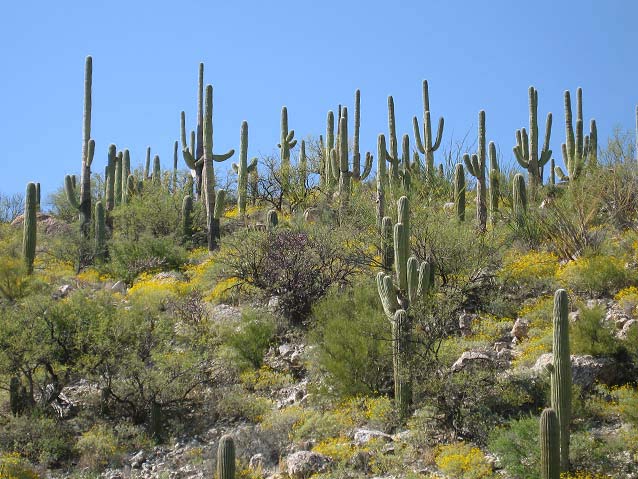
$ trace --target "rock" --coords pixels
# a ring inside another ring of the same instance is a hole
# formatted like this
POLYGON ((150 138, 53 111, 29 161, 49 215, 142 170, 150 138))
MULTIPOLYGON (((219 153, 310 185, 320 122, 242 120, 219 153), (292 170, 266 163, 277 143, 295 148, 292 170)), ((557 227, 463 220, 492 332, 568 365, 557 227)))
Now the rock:
POLYGON ((332 459, 322 454, 308 451, 299 451, 289 455, 286 459, 286 471, 291 479, 306 479, 315 473, 326 472, 332 463, 332 459))
POLYGON ((57 299, 65 298, 73 289, 72 285, 66 284, 61 286, 60 286, 53 295, 54 298, 57 299))
POLYGON ((360 446, 366 444, 374 439, 381 439, 386 442, 390 442, 393 441, 392 436, 381 431, 361 428, 359 428, 354 431, 353 438, 355 443, 360 446))
POLYGON ((144 464, 146 460, 146 457, 144 451, 145 450, 141 450, 133 456, 130 460, 130 464, 132 468, 137 469, 141 468, 143 463, 144 464))
POLYGON ((242 313, 240 308, 225 304, 219 304, 217 305, 211 305, 209 308, 209 313, 210 317, 213 321, 228 322, 228 321, 233 322, 241 320, 242 313))
POLYGON ((477 316, 478 315, 468 313, 464 311, 459 317, 459 322, 458 320, 459 327, 463 336, 471 335, 472 329, 472 325, 477 316))
POLYGON ((515 322, 511 331, 511 335, 519 341, 527 337, 529 330, 529 323, 525 320, 521 318, 517 318, 515 322))
POLYGON ((279 307, 279 297, 277 296, 273 296, 269 299, 268 303, 267 308, 271 313, 275 313, 278 311, 279 307))
POLYGON ((474 351, 466 351, 459 357, 451 367, 451 372, 457 372, 462 370, 468 367, 472 367, 476 365, 484 365, 493 362, 493 359, 484 352, 474 351))
POLYGON ((254 472, 261 473, 264 471, 266 462, 263 454, 259 453, 252 456, 249 461, 249 469, 254 472))
POLYGON ((290 357, 294 352, 294 347, 290 344, 283 344, 278 347, 278 349, 279 355, 284 358, 290 357))
POLYGON ((616 329, 621 330, 625 327, 623 326, 632 318, 618 305, 613 305, 607 312, 605 318, 605 322, 615 325, 616 329))
POLYGON ((447 213, 451 213, 455 211, 455 203, 453 202, 447 202, 443 204, 443 211, 447 213))
MULTIPOLYGON (((614 385, 620 380, 622 373, 618 367, 617 361, 612 358, 606 357, 596 357, 589 355, 571 355, 572 371, 572 381, 584 389, 589 389, 596 382, 608 385, 614 385)), ((532 369, 533 372, 539 375, 543 374, 547 374, 547 368, 553 361, 553 353, 545 353, 538 358, 532 369)))
POLYGON ((313 223, 319 220, 321 216, 321 212, 318 208, 314 208, 312 207, 307 209, 306 209, 304 213, 304 220, 308 223, 313 223))
POLYGON ((183 281, 185 278, 183 274, 177 271, 168 271, 166 272, 160 272, 153 276, 153 280, 160 281, 183 281))
POLYGON ((493 348, 497 353, 510 348, 510 343, 506 341, 498 341, 494 343, 493 348))
POLYGON ((629 338, 630 334, 638 329, 638 320, 631 319, 624 323, 622 330, 618 334, 618 338, 625 340, 629 338))
POLYGON ((568 314, 568 318, 570 322, 578 322, 576 321, 580 320, 580 311, 578 310, 576 311, 571 312, 568 314))
POLYGON ((115 293, 126 294, 127 288, 126 284, 125 282, 120 280, 121 281, 117 281, 111 288, 111 291, 115 293))

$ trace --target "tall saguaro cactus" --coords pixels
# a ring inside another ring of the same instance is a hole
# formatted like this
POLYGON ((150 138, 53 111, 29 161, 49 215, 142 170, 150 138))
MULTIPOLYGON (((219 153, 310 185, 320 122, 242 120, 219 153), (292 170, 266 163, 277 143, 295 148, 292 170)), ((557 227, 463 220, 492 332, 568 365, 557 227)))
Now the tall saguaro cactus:
POLYGON ((381 227, 383 219, 385 215, 385 185, 387 180, 386 177, 386 143, 384 134, 378 134, 377 155, 377 161, 376 184, 377 194, 376 203, 376 211, 377 227, 381 227))
POLYGON ((465 193, 466 187, 464 169, 463 164, 456 164, 454 175, 454 202, 456 215, 458 220, 462 222, 465 221, 465 193))
POLYGON ((106 195, 106 211, 112 211, 115 205, 115 167, 117 151, 116 150, 116 146, 114 144, 110 144, 108 150, 107 162, 106 195))
POLYGON ((206 90, 204 124, 204 149, 203 156, 196 161, 202 163, 202 188, 205 202, 208 233, 208 247, 210 252, 217 248, 217 243, 215 235, 215 188, 214 161, 221 162, 226 160, 231 157, 234 153, 232 149, 228 152, 222 155, 213 155, 213 89, 212 85, 207 85, 206 90))
POLYGON ((489 172, 489 200, 490 220, 492 225, 494 225, 498 218, 499 192, 500 184, 499 186, 500 176, 500 172, 496 150, 494 142, 490 142, 488 150, 490 163, 489 172))
POLYGON ((565 111, 566 143, 562 144, 562 150, 563 160, 568 173, 565 173, 560 167, 556 167, 555 171, 561 181, 566 182, 577 179, 587 165, 595 165, 597 162, 597 130, 596 121, 592 119, 590 125, 590 134, 584 137, 583 128, 582 95, 582 89, 578 87, 577 94, 577 109, 576 132, 574 133, 572 118, 572 113, 570 92, 565 90, 564 97, 565 111))
POLYGON ((558 419, 555 411, 550 408, 545 408, 541 414, 539 430, 541 455, 541 479, 560 479, 561 468, 560 467, 560 439, 558 419))
POLYGON ((477 208, 477 221, 479 229, 483 232, 486 228, 487 218, 487 210, 486 199, 487 193, 486 176, 485 172, 486 168, 486 144, 485 121, 485 110, 479 111, 478 132, 478 152, 470 157, 467 155, 464 156, 464 162, 467 169, 477 180, 476 206, 477 208))
POLYGON ((225 435, 220 438, 217 453, 217 479, 235 479, 235 447, 233 438, 229 435, 225 435))
POLYGON ((518 173, 514 177, 513 182, 512 199, 512 206, 513 214, 516 220, 520 222, 525 215, 527 210, 527 193, 524 178, 522 174, 518 173))
POLYGON ((561 471, 566 473, 569 469, 569 455, 570 433, 572 375, 569 345, 568 295, 564 289, 560 289, 555 292, 553 318, 553 361, 549 368, 551 380, 551 407, 556 412, 560 433, 560 459, 561 471))
POLYGON ((390 165, 388 174, 389 180, 389 184, 392 194, 397 195, 400 183, 400 173, 399 169, 400 163, 398 151, 398 142, 396 132, 396 127, 394 103, 392 96, 388 96, 388 119, 389 141, 389 150, 386 150, 386 159, 390 165))
POLYGON ((106 221, 105 210, 102 201, 97 201, 95 205, 95 236, 96 254, 98 258, 105 259, 107 254, 106 247, 106 221))
POLYGON ((324 180, 324 185, 328 197, 330 198, 335 184, 335 176, 332 171, 331 152, 335 146, 334 125, 334 113, 330 110, 327 115, 326 128, 326 137, 322 155, 323 161, 322 177, 324 180))
POLYGON ((181 225, 182 239, 185 243, 191 239, 193 232, 192 226, 193 222, 192 217, 193 207, 193 203, 191 195, 186 195, 183 199, 182 205, 181 216, 181 225))
POLYGON ((199 63, 198 82, 197 113, 196 142, 193 142, 193 135, 191 132, 191 147, 188 146, 186 137, 185 116, 185 112, 181 111, 181 138, 183 158, 189 169, 193 171, 195 179, 195 187, 198 200, 202 198, 202 181, 204 164, 202 160, 204 153, 204 132, 203 128, 204 114, 204 63, 199 63))
POLYGON ((289 185, 290 171, 290 150, 296 146, 297 142, 294 138, 294 130, 288 130, 288 118, 287 107, 283 105, 281 113, 281 132, 279 145, 277 145, 280 149, 280 155, 283 187, 287 189, 289 185))
MULTIPOLYGON (((431 270, 430 263, 426 261, 419 265, 416 257, 408 257, 410 249, 409 238, 410 234, 408 198, 404 196, 399 199, 397 207, 398 213, 398 222, 394 227, 394 260, 395 278, 385 272, 379 272, 376 279, 379 294, 385 314, 392 324, 393 356, 395 387, 395 404, 400 416, 405 419, 409 411, 411 395, 411 376, 409 370, 410 319, 407 313, 411 304, 429 293, 431 285, 431 270)), ((384 226, 390 221, 387 217, 383 219, 384 226)))
POLYGON ((31 182, 27 184, 23 219, 23 244, 22 246, 23 258, 28 274, 33 273, 33 265, 35 257, 37 234, 37 196, 35 183, 31 182))
POLYGON ((360 127, 360 91, 358 88, 355 93, 354 131, 353 144, 353 156, 352 179, 355 181, 364 181, 370 174, 372 166, 373 158, 370 152, 366 152, 364 167, 363 172, 361 170, 361 157, 359 145, 360 145, 359 137, 360 127))
POLYGON ((178 145, 179 145, 178 141, 174 141, 173 163, 172 186, 172 192, 174 195, 177 191, 177 186, 178 158, 178 145))
POLYGON ((440 147, 444 126, 444 118, 440 116, 435 142, 432 141, 432 130, 430 110, 429 99, 429 90, 427 80, 423 80, 422 89, 423 87, 423 138, 424 142, 422 142, 417 116, 413 116, 413 127, 416 145, 419 151, 425 155, 425 163, 426 173, 429 179, 434 176, 434 152, 440 147))
POLYGON ((248 123, 244 120, 241 125, 240 138, 240 154, 239 163, 233 163, 232 167, 238 176, 237 199, 238 211, 240 218, 244 219, 246 211, 246 203, 248 191, 248 177, 257 167, 257 158, 252 158, 249 165, 248 160, 248 123))
POLYGON ((516 131, 516 140, 517 144, 513 149, 514 154, 520 166, 528 171, 528 185, 531 196, 535 196, 537 188, 541 186, 543 181, 543 171, 544 167, 551 158, 552 152, 549 148, 552 122, 552 114, 548 113, 546 122, 544 140, 543 146, 540 152, 538 150, 539 142, 538 121, 537 117, 538 105, 538 92, 533 86, 529 86, 529 137, 525 128, 516 131))

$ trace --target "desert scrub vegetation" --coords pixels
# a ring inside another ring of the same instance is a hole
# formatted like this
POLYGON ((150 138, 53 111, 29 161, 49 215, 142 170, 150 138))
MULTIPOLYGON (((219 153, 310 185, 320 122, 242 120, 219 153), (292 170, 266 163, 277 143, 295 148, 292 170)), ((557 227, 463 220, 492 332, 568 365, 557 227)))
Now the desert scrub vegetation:
MULTIPOLYGON (((49 473, 74 474, 79 467, 89 475, 130 467, 134 457, 150 464, 176 444, 185 444, 188 467, 213 472, 216 443, 224 433, 236 437, 237 477, 267 477, 300 451, 324 459, 329 466, 312 477, 366 477, 403 474, 407 477, 542 478, 542 470, 582 479, 636 473, 638 446, 636 416, 638 368, 638 247, 635 169, 627 142, 617 137, 600 146, 594 122, 585 141, 581 91, 576 92, 576 125, 574 129, 570 95, 566 94, 565 166, 558 167, 550 149, 551 127, 542 146, 538 140, 538 91, 529 90, 530 127, 517 132, 513 166, 488 137, 489 112, 480 112, 476 139, 443 142, 444 120, 434 129, 429 109, 429 85, 423 82, 423 119, 414 118, 415 138, 397 136, 393 98, 388 101, 388 132, 378 136, 376 152, 360 151, 361 92, 357 92, 350 126, 347 105, 327 115, 326 131, 314 137, 294 133, 287 109, 282 109, 278 154, 249 159, 248 123, 242 124, 238 151, 213 151, 212 86, 204 87, 202 64, 198 92, 201 107, 190 138, 185 115, 170 169, 149 153, 145 165, 131 165, 127 148, 94 144, 90 134, 90 101, 86 103, 81 175, 68 175, 43 209, 37 184, 29 184, 18 212, 15 198, 0 197, 0 476, 30 478, 49 473), (97 174, 96 148, 108 151, 104 174, 97 174), (226 178, 214 170, 232 158, 237 161, 226 178)), ((86 87, 91 90, 92 60, 87 61, 86 87)), ((234 143, 224 137, 214 145, 234 143)))

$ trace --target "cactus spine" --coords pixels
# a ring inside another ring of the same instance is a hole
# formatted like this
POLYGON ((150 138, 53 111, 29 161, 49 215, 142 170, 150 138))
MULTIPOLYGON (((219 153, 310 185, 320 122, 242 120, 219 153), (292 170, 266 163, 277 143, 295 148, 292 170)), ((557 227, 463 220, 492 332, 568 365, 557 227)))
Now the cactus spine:
POLYGON ((597 129, 595 120, 591 119, 590 130, 590 135, 583 136, 582 90, 578 87, 577 94, 577 110, 576 131, 575 135, 573 130, 572 117, 571 100, 569 91, 565 91, 564 95, 565 113, 566 137, 566 143, 562 144, 562 150, 563 160, 568 173, 565 173, 560 167, 556 167, 555 171, 561 181, 566 182, 577 179, 580 175, 587 164, 594 165, 597 163, 597 129))
POLYGON ((520 166, 528 171, 528 186, 531 194, 535 196, 537 188, 542 186, 543 178, 543 171, 544 167, 550 159, 552 152, 549 148, 552 122, 552 114, 548 112, 546 123, 543 147, 539 155, 538 146, 539 137, 537 113, 538 109, 538 92, 533 86, 529 86, 529 137, 525 128, 516 131, 516 140, 517 144, 513 149, 514 154, 520 166))
POLYGON ((96 256, 103 260, 106 256, 106 219, 105 210, 102 201, 97 201, 95 205, 95 234, 96 256))
POLYGON ((233 439, 230 435, 225 435, 220 438, 217 453, 217 479, 235 479, 235 447, 233 439))
POLYGON ((555 411, 551 408, 547 408, 542 411, 540 422, 540 428, 541 470, 541 479, 560 479, 560 452, 559 429, 558 419, 555 411))
POLYGON ((35 257, 37 234, 37 204, 36 185, 31 182, 27 184, 26 190, 25 203, 23 218, 23 242, 22 249, 24 262, 29 275, 33 272, 33 265, 35 257))
POLYGON ((519 221, 523 218, 527 210, 527 196, 525 180, 522 174, 518 173, 514 176, 512 195, 513 196, 512 205, 513 213, 516 220, 519 221))
POLYGON ((238 177, 237 199, 238 211, 240 218, 244 219, 246 211, 246 202, 248 190, 248 177, 257 167, 257 158, 252 158, 249 165, 247 160, 248 150, 248 123, 244 120, 241 125, 240 138, 240 154, 239 163, 233 163, 232 166, 233 170, 237 173, 238 177))
MULTIPOLYGON (((407 314, 410 304, 427 295, 431 286, 431 270, 430 263, 426 261, 419 266, 418 261, 415 257, 408 258, 410 249, 409 242, 410 231, 408 198, 404 196, 398 200, 398 214, 399 222, 394 225, 394 258, 395 280, 385 272, 379 272, 376 279, 379 295, 387 318, 392 322, 393 340, 393 357, 395 388, 395 405, 401 417, 405 418, 410 408, 411 388, 411 380, 408 362, 410 356, 408 350, 410 338, 410 322, 407 314)), ((391 219, 384 219, 383 224, 385 228, 391 219)))
POLYGON ((183 198, 182 207, 181 224, 182 228, 182 237, 184 242, 189 241, 191 238, 193 233, 192 226, 192 221, 193 201, 191 196, 188 195, 183 198))
POLYGON ((560 289, 555 292, 553 318, 553 361, 550 368, 551 380, 551 406, 556 413, 559 425, 560 445, 560 463, 562 472, 567 472, 569 468, 569 450, 570 436, 572 376, 569 346, 568 295, 564 289, 560 289))
POLYGON ((454 198, 455 210, 457 218, 461 222, 465 221, 465 192, 466 188, 464 170, 463 164, 458 163, 455 168, 454 179, 454 198))
POLYGON ((287 107, 283 105, 281 113, 281 135, 279 144, 277 145, 280 149, 280 153, 282 176, 282 182, 285 190, 287 190, 289 186, 290 176, 290 150, 296 146, 297 142, 294 138, 294 130, 288 130, 288 118, 287 107))
POLYGON ((202 170, 202 187, 206 208, 206 212, 208 232, 208 245, 209 251, 213 251, 217 246, 214 231, 215 193, 214 161, 222 162, 229 158, 234 154, 234 150, 230 149, 227 153, 220 155, 213 155, 213 86, 207 85, 206 89, 204 127, 204 152, 202 157, 198 161, 203 165, 202 170))
POLYGON ((439 147, 441 142, 444 126, 444 117, 439 118, 439 122, 435 141, 432 143, 432 129, 429 102, 429 90, 427 80, 423 80, 422 88, 423 92, 423 139, 426 141, 423 144, 419 130, 420 130, 417 117, 413 116, 413 127, 415 140, 418 150, 425 155, 425 167, 428 178, 434 177, 434 153, 439 147))
POLYGON ((479 111, 478 132, 478 152, 470 157, 467 155, 464 156, 465 165, 468 170, 477 180, 476 204, 477 210, 477 221, 479 229, 483 232, 486 228, 487 217, 486 194, 486 177, 485 173, 486 167, 486 150, 485 117, 485 110, 479 111))

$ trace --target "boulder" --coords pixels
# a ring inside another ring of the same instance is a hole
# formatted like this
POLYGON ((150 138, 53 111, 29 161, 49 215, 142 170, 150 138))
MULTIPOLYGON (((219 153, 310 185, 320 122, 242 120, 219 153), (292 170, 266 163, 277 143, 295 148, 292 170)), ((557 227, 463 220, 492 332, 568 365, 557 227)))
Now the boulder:
POLYGON ((360 446, 366 444, 374 439, 380 439, 386 442, 390 442, 393 441, 392 436, 381 431, 377 430, 367 429, 363 428, 359 428, 354 430, 353 438, 355 443, 360 446))
POLYGON ((477 351, 466 351, 459 357, 451 367, 451 372, 458 372, 469 367, 479 366, 484 366, 493 362, 493 359, 487 354, 483 352, 477 351))
MULTIPOLYGON (((620 378, 622 373, 618 367, 617 361, 612 358, 606 357, 596 357, 589 355, 571 355, 572 371, 572 381, 584 389, 588 389, 597 382, 609 385, 613 385, 617 383, 620 378)), ((553 361, 553 353, 545 353, 538 358, 532 369, 535 374, 547 374, 547 368, 553 361)))
POLYGON ((624 323, 624 324, 621 331, 618 334, 618 338, 625 340, 629 337, 631 333, 637 330, 638 330, 638 320, 634 319, 631 319, 624 323))
POLYGON ((291 479, 306 479, 314 474, 327 471, 332 463, 332 459, 320 453, 308 451, 299 451, 289 455, 286 459, 286 471, 291 479))
POLYGON ((513 326, 511 331, 511 335, 520 342, 523 339, 527 337, 529 330, 529 323, 525 320, 521 318, 517 318, 513 326))

